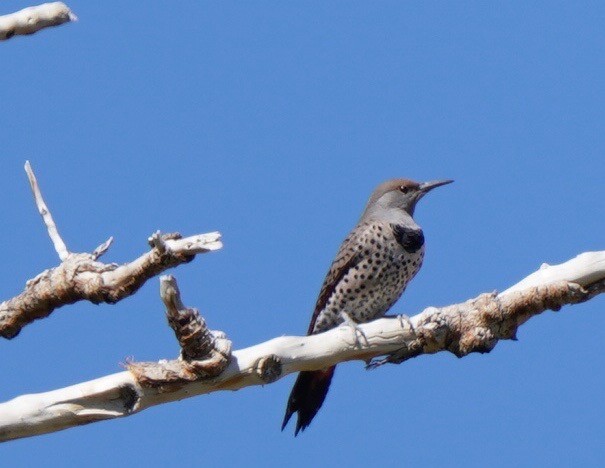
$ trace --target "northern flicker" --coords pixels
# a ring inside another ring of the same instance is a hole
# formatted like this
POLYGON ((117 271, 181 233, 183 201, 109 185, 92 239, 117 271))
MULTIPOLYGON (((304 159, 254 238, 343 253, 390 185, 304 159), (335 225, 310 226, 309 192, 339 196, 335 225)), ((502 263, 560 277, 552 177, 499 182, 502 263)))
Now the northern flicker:
MULTIPOLYGON (((405 179, 395 179, 379 185, 372 194, 358 223, 342 243, 325 279, 318 298, 307 334, 317 334, 338 326, 346 319, 361 324, 383 316, 400 297, 411 279, 416 275, 422 264, 424 253, 424 234, 413 218, 414 210, 417 202, 432 189, 453 182, 452 180, 442 180, 420 183, 405 179)), ((327 393, 335 370, 335 366, 323 370, 300 372, 290 395, 282 427, 282 431, 294 413, 298 413, 295 435, 308 426, 322 405, 327 393)))

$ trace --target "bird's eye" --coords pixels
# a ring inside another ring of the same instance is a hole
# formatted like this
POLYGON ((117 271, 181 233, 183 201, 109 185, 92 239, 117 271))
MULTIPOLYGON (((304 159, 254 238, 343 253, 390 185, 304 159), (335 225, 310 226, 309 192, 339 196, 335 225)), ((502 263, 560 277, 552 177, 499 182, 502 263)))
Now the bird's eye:
POLYGON ((400 191, 405 194, 407 194, 409 191, 409 187, 404 185, 400 186, 400 191))

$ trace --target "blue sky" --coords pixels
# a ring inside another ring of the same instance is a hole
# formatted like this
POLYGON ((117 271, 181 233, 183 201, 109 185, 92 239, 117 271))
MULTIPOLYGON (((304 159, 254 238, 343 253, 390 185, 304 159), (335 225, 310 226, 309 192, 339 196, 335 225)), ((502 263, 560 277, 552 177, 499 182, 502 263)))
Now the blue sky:
MULTIPOLYGON (((65 241, 72 251, 90 251, 112 234, 116 240, 105 260, 124 263, 146 250, 146 237, 157 229, 192 234, 220 229, 226 248, 174 270, 186 304, 200 308, 211 328, 224 330, 238 349, 284 334, 304 334, 322 279, 341 240, 355 223, 373 187, 387 178, 456 179, 455 183, 431 193, 420 205, 415 216, 426 232, 427 252, 424 267, 393 311, 412 315, 430 305, 446 305, 513 284, 544 262, 559 263, 587 250, 604 250, 605 98, 605 6, 600 2, 165 2, 68 2, 81 21, 1 44, 0 138, 2 190, 0 243, 3 301, 21 291, 26 280, 58 261, 34 206, 22 166, 30 159, 65 241)), ((367 373, 359 361, 340 366, 326 403, 308 431, 297 438, 279 430, 293 375, 272 385, 200 397, 147 410, 139 415, 6 444, 0 449, 3 462, 14 465, 117 466, 148 464, 279 466, 403 466, 601 466, 605 455, 604 380, 605 300, 600 299, 535 318, 519 330, 519 342, 501 342, 491 354, 463 358, 441 353, 367 373)), ((0 400, 61 387, 115 372, 127 357, 146 360, 175 357, 179 353, 158 298, 158 280, 152 280, 135 296, 113 306, 76 303, 25 329, 16 340, 0 342, 0 400)), ((3 1, 1 14, 28 6, 22 1, 3 1)))

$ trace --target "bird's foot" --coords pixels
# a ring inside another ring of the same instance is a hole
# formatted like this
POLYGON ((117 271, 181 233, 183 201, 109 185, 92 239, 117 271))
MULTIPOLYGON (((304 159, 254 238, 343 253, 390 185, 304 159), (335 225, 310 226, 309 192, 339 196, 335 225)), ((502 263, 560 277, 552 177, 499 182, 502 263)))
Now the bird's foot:
POLYGON ((414 330, 414 327, 409 316, 404 314, 401 314, 393 315, 388 314, 383 316, 383 318, 396 318, 399 322, 401 328, 405 329, 414 330))
POLYGON ((401 315, 397 315, 401 328, 408 328, 412 330, 414 329, 413 325, 410 319, 410 317, 404 314, 399 314, 401 315))
POLYGON ((366 361, 366 367, 365 365, 366 370, 372 370, 376 369, 381 366, 390 362, 388 355, 387 357, 377 358, 370 359, 366 361))
POLYGON ((359 327, 357 323, 345 312, 341 310, 340 314, 339 314, 343 321, 341 326, 349 327, 353 329, 354 333, 355 345, 358 347, 362 347, 362 344, 360 340, 360 336, 364 341, 367 346, 369 342, 365 334, 359 327))
MULTIPOLYGON (((393 364, 398 364, 414 356, 410 354, 409 349, 406 347, 401 349, 405 351, 405 352, 403 357, 399 356, 399 352, 397 351, 386 356, 377 358, 373 358, 366 362, 366 370, 373 370, 386 364, 392 363, 393 364)), ((409 316, 402 314, 396 315, 385 315, 384 318, 397 318, 402 329, 415 332, 413 324, 409 316)))

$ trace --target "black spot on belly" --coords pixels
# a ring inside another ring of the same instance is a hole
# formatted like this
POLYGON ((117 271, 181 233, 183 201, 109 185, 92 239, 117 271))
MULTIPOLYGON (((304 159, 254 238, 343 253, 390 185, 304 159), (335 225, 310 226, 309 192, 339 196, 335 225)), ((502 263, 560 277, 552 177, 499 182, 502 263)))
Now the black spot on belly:
POLYGON ((418 229, 418 230, 413 229, 400 225, 391 224, 392 229, 396 240, 407 252, 412 253, 416 252, 423 246, 424 242, 424 236, 422 230, 418 229))

